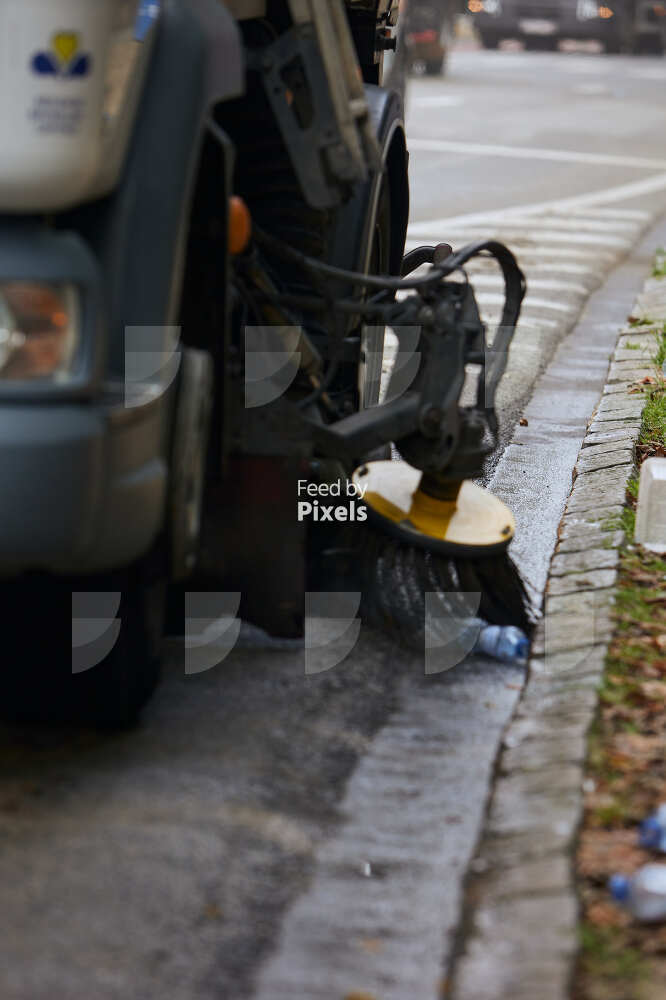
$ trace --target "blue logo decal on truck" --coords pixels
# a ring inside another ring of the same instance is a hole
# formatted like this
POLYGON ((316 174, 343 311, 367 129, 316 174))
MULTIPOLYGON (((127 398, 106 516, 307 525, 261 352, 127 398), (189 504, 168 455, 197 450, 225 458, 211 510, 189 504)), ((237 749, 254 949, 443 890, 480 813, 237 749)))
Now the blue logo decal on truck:
POLYGON ((52 36, 50 49, 38 52, 32 57, 32 70, 40 75, 53 75, 63 77, 84 77, 89 74, 93 60, 89 54, 80 51, 80 37, 77 33, 61 31, 52 36))

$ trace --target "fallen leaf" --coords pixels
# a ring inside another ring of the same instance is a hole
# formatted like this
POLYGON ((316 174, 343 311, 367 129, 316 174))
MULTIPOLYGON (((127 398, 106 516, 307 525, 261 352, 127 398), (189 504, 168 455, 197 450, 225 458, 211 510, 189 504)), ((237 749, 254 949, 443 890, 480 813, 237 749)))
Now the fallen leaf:
POLYGON ((639 683, 639 689, 642 695, 649 700, 654 701, 666 701, 666 682, 652 680, 639 683))
POLYGON ((643 569, 627 567, 625 570, 627 576, 637 582, 643 582, 653 585, 657 585, 662 582, 656 573, 651 573, 643 569))
POLYGON ((632 757, 643 762, 649 762, 654 759, 659 759, 663 754, 664 743, 661 736, 654 736, 631 732, 624 732, 616 735, 613 739, 612 746, 615 751, 628 757, 632 757))
POLYGON ((359 945, 362 950, 370 954, 378 954, 382 952, 384 945, 380 939, 374 938, 366 938, 359 941, 359 945))
POLYGON ((640 713, 637 712, 636 708, 625 704, 619 704, 604 707, 602 713, 605 720, 612 721, 626 721, 635 724, 637 717, 640 717, 640 713))
POLYGON ((525 427, 529 426, 529 422, 525 417, 521 418, 519 423, 521 427, 525 427))
POLYGON ((615 615, 617 620, 627 624, 636 626, 645 631, 654 632, 664 627, 657 623, 652 623, 641 620, 629 615, 615 615))
POLYGON ((646 935, 641 942, 641 950, 646 954, 663 954, 666 950, 666 927, 657 927, 651 926, 649 935, 646 935))
POLYGON ((597 927, 619 927, 626 926, 628 921, 625 913, 615 904, 605 901, 599 901, 590 905, 586 914, 588 921, 597 927))

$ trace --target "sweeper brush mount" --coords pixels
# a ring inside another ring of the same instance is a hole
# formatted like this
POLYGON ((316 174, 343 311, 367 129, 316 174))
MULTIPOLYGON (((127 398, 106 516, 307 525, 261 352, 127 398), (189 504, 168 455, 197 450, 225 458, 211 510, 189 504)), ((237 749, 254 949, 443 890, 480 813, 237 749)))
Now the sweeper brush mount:
MULTIPOLYGON (((269 301, 277 308, 297 308, 304 314, 360 317, 365 323, 391 327, 398 338, 398 349, 385 399, 380 405, 338 418, 324 405, 314 418, 311 409, 300 409, 313 440, 316 454, 338 462, 363 496, 370 517, 365 524, 350 527, 328 551, 337 565, 331 576, 340 578, 340 559, 347 565, 343 574, 363 593, 362 611, 372 623, 391 629, 410 645, 422 644, 425 594, 433 593, 446 602, 446 594, 462 591, 479 593, 478 613, 491 622, 530 628, 532 615, 529 597, 507 551, 516 529, 512 513, 501 501, 471 481, 482 477, 485 461, 498 445, 498 423, 495 405, 496 390, 504 371, 526 287, 525 279, 511 251, 496 241, 475 242, 454 253, 447 244, 416 249, 405 257, 401 277, 391 278, 345 272, 305 256, 260 233, 257 241, 263 252, 301 269, 314 287, 327 289, 324 297, 273 294, 269 301), (464 266, 478 256, 495 258, 505 281, 505 303, 500 321, 490 344, 464 266), (394 445, 404 462, 362 460, 390 444, 394 445), (477 379, 473 402, 461 405, 464 382, 476 372, 477 379)), ((331 343, 329 371, 311 381, 314 388, 306 403, 327 402, 327 390, 333 380, 342 345, 331 343)))
POLYGON ((392 328, 400 342, 386 397, 382 404, 339 418, 331 406, 322 407, 322 418, 313 419, 306 406, 325 398, 345 349, 342 338, 331 336, 323 350, 319 344, 314 352, 325 356, 329 367, 310 381, 315 388, 310 397, 295 403, 309 426, 317 454, 341 461, 350 474, 364 457, 392 442, 408 464, 422 472, 438 491, 482 475, 485 458, 497 447, 498 425, 495 407, 496 389, 505 369, 509 350, 525 292, 525 279, 511 251, 496 241, 478 241, 454 253, 447 244, 416 249, 404 258, 401 277, 393 278, 347 272, 308 257, 261 232, 256 240, 266 256, 274 256, 303 272, 304 284, 323 290, 321 294, 297 295, 257 288, 251 292, 261 303, 270 305, 288 321, 290 309, 317 317, 334 314, 392 328), (464 270, 465 264, 479 255, 496 259, 505 281, 505 302, 501 320, 489 345, 473 292, 464 270), (459 401, 470 364, 478 371, 475 401, 463 407, 459 401), (424 274, 413 275, 414 270, 427 266, 424 274), (340 291, 354 289, 352 297, 340 291))

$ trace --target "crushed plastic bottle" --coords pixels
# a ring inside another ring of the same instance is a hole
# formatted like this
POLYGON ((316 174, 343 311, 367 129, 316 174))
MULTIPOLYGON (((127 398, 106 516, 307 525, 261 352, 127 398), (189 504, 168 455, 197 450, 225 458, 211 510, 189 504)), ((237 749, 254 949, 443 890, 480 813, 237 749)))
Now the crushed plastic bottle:
POLYGON ((483 625, 474 651, 504 662, 520 662, 526 660, 529 652, 529 641, 527 637, 519 628, 512 626, 483 625))
POLYGON ((647 864, 640 869, 631 877, 617 874, 612 876, 609 882, 609 888, 615 900, 625 905, 635 918, 642 922, 666 921, 666 864, 647 864))
POLYGON ((661 804, 654 813, 646 818, 640 825, 639 838, 639 843, 641 847, 648 849, 656 850, 666 853, 666 804, 661 804))

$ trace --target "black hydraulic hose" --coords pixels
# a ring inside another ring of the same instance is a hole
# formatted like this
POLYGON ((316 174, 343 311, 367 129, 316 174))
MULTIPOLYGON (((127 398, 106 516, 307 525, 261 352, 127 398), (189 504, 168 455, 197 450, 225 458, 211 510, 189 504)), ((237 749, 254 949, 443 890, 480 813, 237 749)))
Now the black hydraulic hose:
MULTIPOLYGON (((471 244, 453 257, 458 257, 459 265, 482 253, 487 253, 497 261, 502 271, 505 287, 505 302, 500 322, 492 346, 492 360, 483 383, 479 385, 479 395, 483 394, 483 400, 486 410, 494 412, 494 401, 497 388, 506 368, 509 347, 515 331, 526 290, 526 279, 513 254, 507 247, 498 241, 490 240, 471 244)), ((449 257, 447 264, 454 261, 449 257)))
POLYGON ((282 258, 299 265, 306 270, 313 270, 346 283, 385 290, 397 291, 424 288, 436 283, 450 272, 446 266, 433 267, 427 276, 411 279, 383 277, 363 274, 359 272, 345 270, 307 256, 255 227, 254 234, 258 243, 282 258))
MULTIPOLYGON (((426 289, 460 269, 473 258, 482 255, 489 255, 497 261, 503 274, 505 289, 505 300, 501 318, 492 347, 492 363, 486 366, 486 376, 478 390, 478 400, 489 414, 494 413, 494 400, 497 387, 506 367, 509 346, 513 336, 526 290, 526 281, 513 253, 503 244, 494 240, 476 241, 451 254, 431 269, 425 277, 410 279, 373 276, 338 268, 307 256, 261 230, 254 229, 257 242, 275 255, 298 265, 307 272, 331 277, 351 284, 379 289, 379 293, 368 301, 336 300, 331 296, 322 297, 321 306, 342 312, 353 312, 361 316, 383 316, 390 323, 388 312, 394 305, 380 302, 386 294, 399 291, 426 289)), ((408 273, 425 263, 433 263, 437 247, 422 247, 408 254, 403 265, 408 273)), ((267 297, 273 301, 299 305, 308 311, 321 312, 316 296, 290 296, 278 294, 267 297)), ((336 373, 329 371, 320 386, 299 405, 305 405, 320 396, 336 373)))

